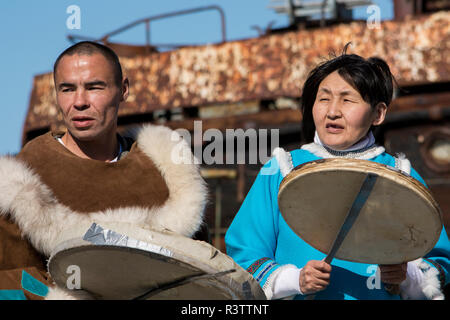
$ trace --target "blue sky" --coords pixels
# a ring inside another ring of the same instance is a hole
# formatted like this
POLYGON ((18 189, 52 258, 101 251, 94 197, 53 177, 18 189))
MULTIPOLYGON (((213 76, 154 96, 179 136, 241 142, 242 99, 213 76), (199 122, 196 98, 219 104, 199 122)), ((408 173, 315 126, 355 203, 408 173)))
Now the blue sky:
MULTIPOLYGON (((53 63, 59 53, 72 44, 67 39, 67 34, 77 34, 96 38, 138 19, 174 11, 209 5, 220 5, 225 12, 227 40, 233 40, 256 37, 258 33, 251 27, 256 25, 264 29, 271 21, 275 22, 274 27, 284 27, 289 22, 286 16, 277 14, 269 7, 269 0, 135 0, 122 1, 114 0, 41 0, 37 1, 21 0, 1 1, 0 8, 0 95, 0 155, 17 153, 21 146, 22 128, 28 108, 34 75, 51 71, 53 63), (80 7, 81 19, 80 30, 69 30, 65 24, 70 15, 66 10, 71 4, 80 7)), ((219 16, 215 11, 207 11, 191 15, 156 21, 151 24, 151 42, 156 43, 191 43, 195 44, 216 42, 221 39, 221 30, 219 16)), ((122 43, 144 44, 145 40, 144 26, 140 26, 112 39, 122 43)), ((392 18, 393 11, 391 1, 385 0, 372 1, 380 6, 382 19, 392 18)), ((363 18, 367 16, 365 8, 355 9, 355 16, 363 18)))

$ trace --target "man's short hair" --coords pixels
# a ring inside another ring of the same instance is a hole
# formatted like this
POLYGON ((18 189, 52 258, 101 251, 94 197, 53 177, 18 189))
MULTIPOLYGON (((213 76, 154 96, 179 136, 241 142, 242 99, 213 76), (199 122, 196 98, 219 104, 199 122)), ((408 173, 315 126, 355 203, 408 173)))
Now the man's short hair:
POLYGON ((103 55, 113 68, 115 84, 119 87, 121 87, 123 76, 121 65, 118 57, 114 51, 108 47, 104 45, 95 42, 89 41, 82 41, 68 48, 59 55, 54 64, 53 73, 55 78, 56 71, 60 61, 65 55, 72 56, 76 54, 81 55, 91 55, 97 53, 103 55))

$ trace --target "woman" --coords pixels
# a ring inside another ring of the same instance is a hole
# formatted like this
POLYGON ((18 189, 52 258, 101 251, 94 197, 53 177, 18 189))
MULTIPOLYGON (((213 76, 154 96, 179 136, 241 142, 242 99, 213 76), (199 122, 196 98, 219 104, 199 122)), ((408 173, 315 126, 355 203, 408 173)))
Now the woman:
POLYGON ((281 216, 277 201, 278 188, 283 178, 287 159, 293 167, 306 162, 324 158, 342 157, 369 160, 401 169, 425 185, 423 180, 405 158, 396 158, 386 153, 384 147, 376 145, 371 127, 382 124, 393 95, 393 77, 387 64, 379 58, 365 59, 357 55, 345 53, 316 67, 309 75, 304 85, 302 99, 303 129, 306 139, 313 142, 289 153, 280 152, 263 167, 226 234, 225 240, 228 254, 239 264, 253 274, 262 287, 268 299, 276 299, 290 297, 301 299, 310 294, 315 294, 315 299, 443 299, 443 288, 448 282, 450 244, 444 228, 436 246, 425 258, 398 265, 380 266, 378 272, 376 266, 334 259, 331 266, 323 261, 325 255, 309 245, 294 233, 281 216), (400 293, 388 293, 384 284, 399 285, 400 293), (378 276, 381 280, 379 286, 373 279, 378 276))

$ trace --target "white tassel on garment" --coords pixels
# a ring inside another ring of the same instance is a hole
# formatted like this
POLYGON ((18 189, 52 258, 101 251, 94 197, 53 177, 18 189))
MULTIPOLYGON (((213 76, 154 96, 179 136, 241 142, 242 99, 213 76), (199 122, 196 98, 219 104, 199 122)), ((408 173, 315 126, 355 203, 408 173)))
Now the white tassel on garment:
POLYGON ((276 159, 279 165, 281 174, 284 177, 292 171, 294 167, 293 166, 292 158, 290 153, 285 151, 283 148, 279 147, 275 148, 272 154, 276 159))
POLYGON ((410 161, 406 158, 405 154, 401 153, 398 153, 396 156, 396 168, 409 175, 411 171, 411 165, 410 161))

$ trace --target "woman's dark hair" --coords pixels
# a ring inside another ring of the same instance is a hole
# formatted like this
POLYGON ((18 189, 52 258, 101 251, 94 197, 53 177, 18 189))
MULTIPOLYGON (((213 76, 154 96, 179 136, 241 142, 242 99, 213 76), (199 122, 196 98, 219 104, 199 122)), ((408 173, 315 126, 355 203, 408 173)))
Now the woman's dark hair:
POLYGON ((302 124, 302 129, 303 137, 306 142, 312 142, 314 137, 315 125, 313 119, 312 111, 320 83, 329 75, 335 71, 360 94, 362 98, 374 108, 379 102, 384 102, 388 107, 391 102, 393 95, 393 83, 395 79, 391 73, 389 67, 385 61, 376 57, 365 59, 355 54, 346 54, 348 43, 344 48, 342 54, 320 64, 310 72, 303 86, 301 104, 301 109, 303 117, 302 124))

